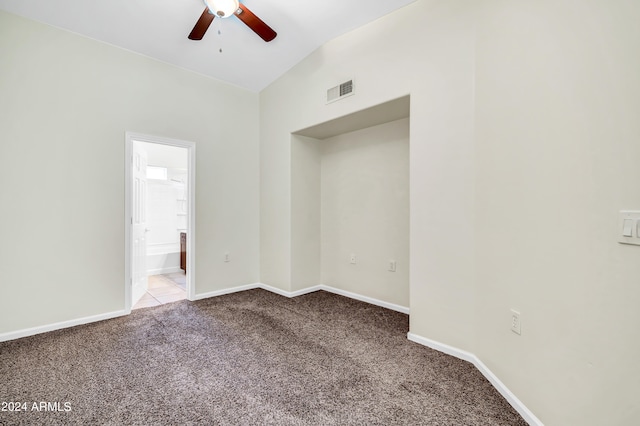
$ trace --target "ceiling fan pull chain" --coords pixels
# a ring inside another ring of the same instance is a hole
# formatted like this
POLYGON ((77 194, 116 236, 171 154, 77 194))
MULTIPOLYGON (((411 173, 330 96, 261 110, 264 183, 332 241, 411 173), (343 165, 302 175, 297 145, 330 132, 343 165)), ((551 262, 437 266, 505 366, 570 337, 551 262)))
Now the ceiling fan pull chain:
POLYGON ((217 38, 218 43, 217 43, 219 47, 218 48, 219 53, 223 53, 222 44, 222 34, 221 27, 222 29, 222 24, 221 20, 217 20, 219 21, 215 22, 216 28, 215 30, 218 37, 217 38))

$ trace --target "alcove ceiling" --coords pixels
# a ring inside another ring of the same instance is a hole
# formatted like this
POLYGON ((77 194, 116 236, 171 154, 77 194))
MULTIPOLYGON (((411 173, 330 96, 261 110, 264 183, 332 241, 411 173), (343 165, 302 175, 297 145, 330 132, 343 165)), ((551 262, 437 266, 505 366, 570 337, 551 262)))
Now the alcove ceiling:
POLYGON ((83 0, 0 0, 0 9, 148 56, 253 91, 259 92, 324 43, 342 34, 373 21, 416 0, 308 0, 302 1, 280 0, 246 0, 240 1, 278 33, 277 37, 267 44, 235 16, 224 19, 216 18, 202 40, 192 42, 187 37, 205 8, 203 0, 113 0, 105 1, 83 0))
POLYGON ((315 125, 293 132, 293 134, 322 140, 338 135, 355 131, 401 119, 410 117, 410 96, 408 95, 380 104, 334 119, 315 125))

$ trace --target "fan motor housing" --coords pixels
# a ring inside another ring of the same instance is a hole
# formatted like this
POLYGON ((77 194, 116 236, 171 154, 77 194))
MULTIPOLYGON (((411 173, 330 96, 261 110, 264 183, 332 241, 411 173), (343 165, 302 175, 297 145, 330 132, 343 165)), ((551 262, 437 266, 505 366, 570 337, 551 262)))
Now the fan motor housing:
POLYGON ((210 13, 215 15, 220 18, 226 18, 233 15, 238 10, 240 6, 238 0, 204 0, 205 4, 209 10, 210 13))

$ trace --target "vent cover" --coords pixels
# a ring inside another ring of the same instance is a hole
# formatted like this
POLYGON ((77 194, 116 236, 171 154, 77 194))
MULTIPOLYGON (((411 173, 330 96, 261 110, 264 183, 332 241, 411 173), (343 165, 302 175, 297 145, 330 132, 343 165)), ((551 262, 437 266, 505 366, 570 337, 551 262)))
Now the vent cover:
POLYGON ((330 103, 354 94, 354 87, 353 80, 349 80, 339 85, 334 87, 327 90, 327 94, 326 103, 330 103))

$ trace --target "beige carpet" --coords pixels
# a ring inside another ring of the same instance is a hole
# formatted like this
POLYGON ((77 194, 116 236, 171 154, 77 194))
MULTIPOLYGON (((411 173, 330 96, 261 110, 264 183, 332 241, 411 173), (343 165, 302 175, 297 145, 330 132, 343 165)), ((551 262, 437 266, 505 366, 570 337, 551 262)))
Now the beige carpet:
POLYGON ((26 402, 27 412, 0 412, 0 424, 47 425, 51 424, 104 425, 267 425, 526 425, 524 421, 471 364, 407 341, 408 316, 322 291, 290 299, 259 289, 194 302, 185 301, 136 311, 128 316, 39 335, 0 344, 0 401, 26 402))

